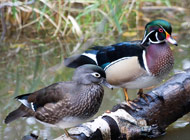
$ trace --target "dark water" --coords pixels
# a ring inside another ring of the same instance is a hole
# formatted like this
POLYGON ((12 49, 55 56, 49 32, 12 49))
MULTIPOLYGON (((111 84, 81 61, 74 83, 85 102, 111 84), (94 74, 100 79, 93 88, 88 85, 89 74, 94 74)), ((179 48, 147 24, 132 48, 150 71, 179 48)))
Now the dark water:
MULTIPOLYGON (((37 122, 33 119, 19 119, 7 125, 3 124, 3 120, 8 113, 17 107, 18 107, 19 103, 12 98, 20 94, 31 92, 57 81, 70 80, 73 70, 63 67, 62 62, 63 55, 64 50, 60 47, 52 47, 52 44, 48 44, 44 45, 43 42, 41 45, 33 43, 31 46, 22 42, 22 43, 9 46, 12 50, 8 52, 5 48, 1 53, 0 82, 0 106, 1 110, 0 117, 0 139, 5 140, 20 140, 22 136, 28 134, 33 131, 35 131, 39 134, 41 138, 45 138, 52 139, 62 134, 64 131, 57 129, 58 130, 45 127, 37 122)), ((183 31, 177 37, 179 45, 178 47, 172 46, 173 51, 175 56, 175 67, 170 76, 177 72, 190 67, 190 43, 189 36, 190 35, 183 31)), ((189 125, 190 117, 189 113, 182 118, 178 120, 174 123, 168 127, 166 135, 161 137, 157 138, 157 140, 189 140, 190 136, 190 123, 189 125)), ((112 108, 116 104, 124 101, 122 90, 115 90, 111 91, 108 89, 106 89, 104 99, 101 107, 99 111, 96 116, 100 115, 107 110, 112 108)), ((136 98, 136 90, 130 90, 130 98, 136 98)))

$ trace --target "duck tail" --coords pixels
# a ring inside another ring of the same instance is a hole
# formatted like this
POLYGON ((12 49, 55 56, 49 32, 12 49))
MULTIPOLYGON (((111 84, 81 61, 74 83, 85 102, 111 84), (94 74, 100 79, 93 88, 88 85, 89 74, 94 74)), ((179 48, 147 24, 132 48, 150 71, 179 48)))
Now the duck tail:
POLYGON ((30 116, 28 114, 28 110, 27 112, 28 108, 23 105, 20 105, 17 109, 9 113, 7 117, 5 118, 4 122, 7 124, 21 117, 30 116))

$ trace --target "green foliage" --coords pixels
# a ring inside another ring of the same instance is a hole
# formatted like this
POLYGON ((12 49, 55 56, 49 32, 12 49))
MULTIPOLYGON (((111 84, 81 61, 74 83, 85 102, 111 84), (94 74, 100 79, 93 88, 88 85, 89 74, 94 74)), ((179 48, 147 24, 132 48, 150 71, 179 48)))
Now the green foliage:
MULTIPOLYGON (((37 1, 32 5, 25 5, 17 7, 12 7, 12 11, 12 13, 8 10, 11 7, 7 7, 7 11, 6 15, 10 21, 11 25, 17 26, 22 30, 27 31, 27 28, 33 28, 33 31, 39 32, 45 30, 52 36, 64 36, 72 34, 77 36, 86 35, 87 30, 91 32, 96 32, 97 26, 102 26, 108 28, 101 30, 105 33, 116 32, 119 34, 123 33, 123 29, 127 22, 127 28, 133 28, 138 25, 133 24, 136 23, 134 20, 137 20, 140 13, 139 9, 140 9, 142 5, 146 2, 150 2, 155 3, 155 0, 128 1, 124 0, 94 0, 90 1, 86 0, 68 1, 66 2, 62 0, 54 1, 48 0, 46 1, 37 1), (129 21, 128 23, 128 18, 133 19, 132 25, 129 21), (32 25, 36 24, 37 28, 32 25), (107 22, 103 22, 106 18, 107 22), (14 19, 11 18, 13 14, 14 19), (26 14, 28 16, 22 16, 26 14), (25 22, 19 22, 23 20, 25 22)), ((171 6, 170 0, 161 0, 162 5, 171 6)), ((12 0, 13 3, 17 2, 17 0, 12 0)))

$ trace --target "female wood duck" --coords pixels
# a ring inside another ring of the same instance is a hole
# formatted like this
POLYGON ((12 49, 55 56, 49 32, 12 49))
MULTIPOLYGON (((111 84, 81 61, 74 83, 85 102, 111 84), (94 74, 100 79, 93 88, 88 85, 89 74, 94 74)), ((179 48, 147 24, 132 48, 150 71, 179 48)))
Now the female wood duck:
POLYGON ((72 56, 70 58, 66 58, 64 62, 66 66, 75 68, 81 65, 89 63, 99 65, 105 70, 106 74, 107 80, 110 84, 115 86, 124 88, 126 100, 129 104, 129 101, 127 93, 127 89, 139 89, 139 96, 144 98, 144 95, 142 89, 148 87, 155 85, 162 81, 162 80, 170 71, 173 67, 174 61, 173 55, 168 42, 177 46, 177 42, 171 37, 172 28, 170 23, 162 19, 158 19, 148 23, 145 28, 144 38, 140 41, 123 42, 116 44, 108 46, 102 47, 104 46, 97 46, 90 49, 86 51, 80 55, 72 56))
POLYGON ((108 84, 105 79, 106 77, 104 70, 100 67, 96 65, 87 64, 82 66, 78 67, 75 72, 72 79, 74 81, 60 82, 56 83, 32 93, 21 95, 15 98, 22 103, 17 109, 13 111, 6 117, 5 122, 6 124, 11 122, 21 117, 35 117, 39 121, 50 126, 54 127, 58 127, 63 129, 75 126, 85 121, 94 115, 98 110, 101 104, 104 93, 104 88, 99 84, 103 84, 111 89, 111 85, 108 84))

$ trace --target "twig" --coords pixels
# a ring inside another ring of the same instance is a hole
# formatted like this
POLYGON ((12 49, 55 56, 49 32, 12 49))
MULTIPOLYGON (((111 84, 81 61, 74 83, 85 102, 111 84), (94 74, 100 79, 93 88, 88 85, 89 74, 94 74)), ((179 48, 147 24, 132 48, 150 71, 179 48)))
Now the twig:
POLYGON ((129 8, 129 10, 126 15, 126 19, 127 19, 132 10, 134 6, 134 4, 136 1, 137 0, 132 0, 131 4, 129 8))

